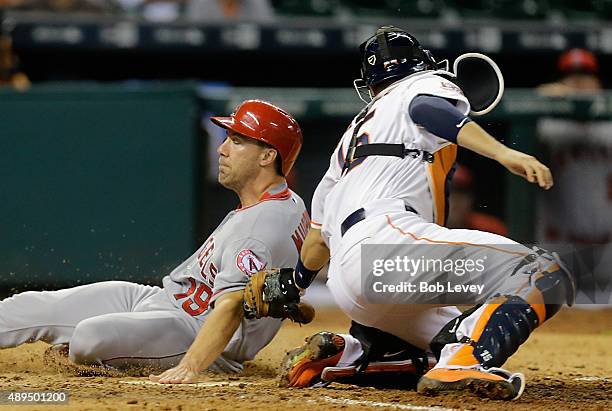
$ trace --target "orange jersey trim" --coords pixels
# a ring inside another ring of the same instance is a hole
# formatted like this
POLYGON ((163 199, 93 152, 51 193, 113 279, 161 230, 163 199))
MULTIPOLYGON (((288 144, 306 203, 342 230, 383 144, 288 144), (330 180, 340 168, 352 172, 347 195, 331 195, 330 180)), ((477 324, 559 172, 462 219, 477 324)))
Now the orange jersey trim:
POLYGON ((265 192, 256 203, 246 207, 239 207, 234 211, 242 211, 257 205, 261 203, 266 201, 277 200, 286 200, 291 198, 291 191, 287 188, 282 191, 276 194, 270 194, 269 192, 265 192))
POLYGON ((434 161, 428 165, 428 174, 434 207, 434 221, 439 225, 443 226, 446 224, 447 210, 447 203, 446 182, 449 172, 451 171, 456 159, 457 151, 457 145, 452 144, 443 147, 434 153, 434 161))

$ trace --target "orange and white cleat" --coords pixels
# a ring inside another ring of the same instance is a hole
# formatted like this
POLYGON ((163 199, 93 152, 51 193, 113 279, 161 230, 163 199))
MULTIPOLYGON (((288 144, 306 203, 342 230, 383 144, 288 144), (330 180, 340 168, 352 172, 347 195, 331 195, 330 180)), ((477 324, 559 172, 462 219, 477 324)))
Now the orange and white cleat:
POLYGON ((320 382, 322 373, 325 368, 337 365, 342 355, 345 346, 345 342, 343 337, 330 332, 320 332, 307 338, 304 345, 288 352, 281 363, 281 372, 279 386, 284 387, 308 387, 320 382))
POLYGON ((325 386, 331 383, 336 383, 385 388, 415 388, 419 378, 435 365, 435 356, 406 343, 402 343, 401 347, 390 345, 391 351, 382 351, 373 356, 367 362, 361 359, 363 352, 360 347, 356 360, 361 363, 360 367, 356 364, 341 363, 356 355, 348 352, 354 349, 347 337, 329 332, 320 332, 307 338, 304 345, 287 353, 281 365, 281 375, 279 385, 285 387, 316 387, 325 386))
POLYGON ((446 392, 457 392, 468 391, 480 397, 498 400, 517 400, 522 394, 525 387, 525 378, 523 374, 519 373, 510 373, 509 371, 499 368, 458 369, 438 368, 434 368, 425 374, 419 381, 417 387, 417 392, 427 395, 433 395, 446 392))

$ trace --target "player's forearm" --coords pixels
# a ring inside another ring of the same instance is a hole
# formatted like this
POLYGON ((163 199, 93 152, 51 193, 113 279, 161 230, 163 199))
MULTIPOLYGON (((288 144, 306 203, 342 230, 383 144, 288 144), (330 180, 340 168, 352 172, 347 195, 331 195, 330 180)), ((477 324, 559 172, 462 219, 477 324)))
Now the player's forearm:
POLYGON ((303 264, 308 270, 320 270, 329 261, 330 255, 329 250, 323 239, 320 230, 311 228, 307 236, 306 237, 301 250, 300 257, 303 264))
POLYGON ((532 156, 510 148, 497 141, 473 121, 462 127, 458 135, 457 142, 460 146, 467 148, 481 155, 495 160, 511 172, 522 177, 532 183, 536 183, 542 188, 547 190, 551 188, 554 184, 552 175, 549 169, 536 158, 532 156))
POLYGON ((460 130, 457 136, 457 144, 474 152, 485 157, 496 160, 499 155, 511 149, 498 141, 483 129, 475 122, 472 121, 464 125, 460 130))
POLYGON ((299 260, 295 270, 294 277, 295 282, 299 289, 304 290, 311 284, 320 269, 328 263, 330 256, 329 250, 323 239, 320 230, 311 228, 303 243, 299 260))
POLYGON ((242 304, 242 292, 235 292, 236 295, 217 301, 215 308, 211 312, 185 356, 184 361, 194 366, 198 372, 204 370, 209 367, 212 362, 218 358, 225 348, 238 328, 243 317, 242 304), (239 299, 236 293, 240 294, 239 299))

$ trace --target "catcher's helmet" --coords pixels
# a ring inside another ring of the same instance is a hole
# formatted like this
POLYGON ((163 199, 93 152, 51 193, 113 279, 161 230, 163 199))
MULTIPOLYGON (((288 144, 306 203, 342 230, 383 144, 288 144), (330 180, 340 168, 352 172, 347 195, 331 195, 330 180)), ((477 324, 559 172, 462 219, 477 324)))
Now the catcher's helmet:
POLYGON ((303 139, 300 127, 294 118, 289 114, 273 104, 259 100, 247 100, 240 104, 229 117, 212 117, 211 121, 217 125, 253 139, 265 142, 277 150, 282 162, 282 170, 284 176, 288 174, 296 160, 302 145, 303 139))
POLYGON ((384 26, 379 28, 375 34, 360 45, 360 49, 362 60, 362 78, 368 86, 373 86, 385 80, 394 78, 399 79, 420 71, 437 69, 437 64, 429 50, 423 49, 416 38, 404 30, 393 26, 384 26))

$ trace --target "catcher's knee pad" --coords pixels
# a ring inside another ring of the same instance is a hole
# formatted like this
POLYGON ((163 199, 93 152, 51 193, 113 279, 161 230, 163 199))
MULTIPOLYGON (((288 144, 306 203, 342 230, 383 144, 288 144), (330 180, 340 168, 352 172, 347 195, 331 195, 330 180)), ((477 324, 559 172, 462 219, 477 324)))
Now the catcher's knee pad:
POLYGON ((551 253, 542 249, 534 248, 537 256, 536 261, 538 268, 531 276, 530 281, 530 287, 526 287, 518 294, 524 299, 535 309, 540 319, 540 322, 544 322, 558 312, 562 305, 566 302, 570 307, 574 303, 576 291, 576 282, 574 276, 566 267, 556 253, 551 253))

